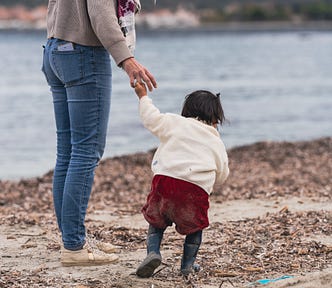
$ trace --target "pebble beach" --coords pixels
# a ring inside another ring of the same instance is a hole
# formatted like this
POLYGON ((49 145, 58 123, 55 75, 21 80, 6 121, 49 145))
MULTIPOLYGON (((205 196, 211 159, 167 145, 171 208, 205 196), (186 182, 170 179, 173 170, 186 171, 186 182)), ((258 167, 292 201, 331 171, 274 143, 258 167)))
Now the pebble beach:
POLYGON ((172 227, 167 230, 162 246, 163 264, 151 279, 139 279, 134 274, 136 268, 145 255, 145 241, 147 225, 140 211, 150 188, 152 176, 150 167, 153 151, 106 159, 101 162, 97 170, 86 221, 87 232, 94 238, 120 246, 119 263, 95 267, 62 267, 59 261, 60 253, 60 240, 53 211, 51 186, 52 170, 43 176, 15 181, 0 181, 0 287, 156 287, 259 287, 261 278, 267 280, 265 287, 330 287, 332 280, 332 189, 331 182, 332 170, 332 137, 303 142, 261 142, 228 150, 231 174, 225 184, 216 188, 210 199, 210 226, 203 233, 203 243, 196 261, 203 267, 201 271, 184 279, 179 273, 183 237, 172 227))

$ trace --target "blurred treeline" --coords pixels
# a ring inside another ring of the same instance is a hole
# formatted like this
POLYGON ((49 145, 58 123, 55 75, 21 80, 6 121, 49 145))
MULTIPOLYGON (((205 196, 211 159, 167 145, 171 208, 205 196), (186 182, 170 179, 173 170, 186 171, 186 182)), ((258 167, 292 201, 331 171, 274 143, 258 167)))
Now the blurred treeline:
MULTIPOLYGON (((223 22, 230 21, 283 21, 292 20, 296 17, 306 20, 332 20, 332 0, 233 0, 157 0, 156 7, 153 0, 140 0, 145 11, 151 11, 155 9, 166 8, 174 10, 180 7, 194 11, 199 13, 203 21, 223 22)), ((47 4, 48 0, 0 0, 0 6, 14 6, 20 4, 29 7, 34 7, 47 4)))

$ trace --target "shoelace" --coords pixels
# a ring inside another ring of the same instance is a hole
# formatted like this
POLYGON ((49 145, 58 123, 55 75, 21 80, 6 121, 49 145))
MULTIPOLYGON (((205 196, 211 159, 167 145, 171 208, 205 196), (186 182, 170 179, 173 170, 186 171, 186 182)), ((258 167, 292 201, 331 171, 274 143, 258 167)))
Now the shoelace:
POLYGON ((92 246, 90 240, 92 239, 86 239, 86 244, 85 244, 88 251, 89 252, 93 254, 99 255, 102 256, 107 256, 107 254, 102 251, 101 251, 97 248, 93 247, 93 244, 92 246))
POLYGON ((88 244, 89 242, 90 246, 92 246, 96 247, 100 241, 99 241, 96 239, 90 236, 86 236, 86 240, 88 244))

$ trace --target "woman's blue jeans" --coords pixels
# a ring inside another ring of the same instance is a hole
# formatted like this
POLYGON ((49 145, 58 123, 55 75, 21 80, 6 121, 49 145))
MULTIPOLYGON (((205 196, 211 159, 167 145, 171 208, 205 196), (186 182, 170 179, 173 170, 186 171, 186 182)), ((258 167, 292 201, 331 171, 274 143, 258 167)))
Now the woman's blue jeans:
POLYGON ((108 53, 103 47, 92 47, 73 44, 73 47, 65 41, 53 38, 48 40, 47 44, 44 50, 43 65, 42 69, 52 92, 57 136, 57 154, 53 180, 53 195, 55 211, 64 246, 67 250, 79 250, 85 243, 85 227, 84 222, 94 177, 94 171, 103 154, 106 140, 106 135, 110 109, 111 87, 111 80, 112 76, 110 58, 108 53))

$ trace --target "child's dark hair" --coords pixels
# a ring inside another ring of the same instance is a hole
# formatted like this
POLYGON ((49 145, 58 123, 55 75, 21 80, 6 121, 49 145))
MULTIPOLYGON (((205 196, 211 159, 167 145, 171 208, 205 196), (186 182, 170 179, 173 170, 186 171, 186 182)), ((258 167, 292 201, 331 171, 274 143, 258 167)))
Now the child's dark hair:
POLYGON ((208 91, 204 90, 199 90, 193 92, 185 97, 185 102, 184 100, 183 108, 181 114, 182 116, 187 117, 196 118, 210 125, 214 124, 218 124, 222 125, 225 120, 223 109, 220 100, 220 93, 216 94, 216 95, 208 91))

